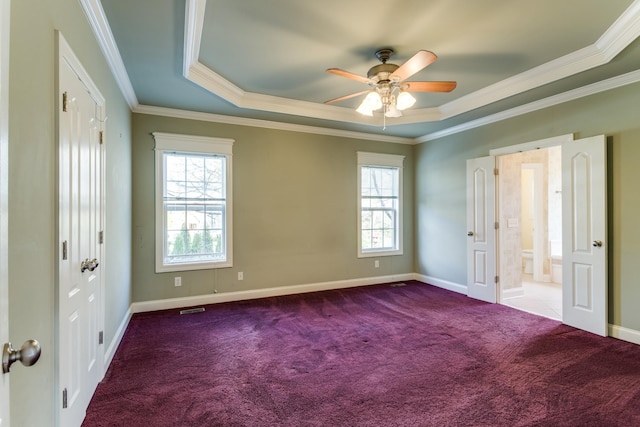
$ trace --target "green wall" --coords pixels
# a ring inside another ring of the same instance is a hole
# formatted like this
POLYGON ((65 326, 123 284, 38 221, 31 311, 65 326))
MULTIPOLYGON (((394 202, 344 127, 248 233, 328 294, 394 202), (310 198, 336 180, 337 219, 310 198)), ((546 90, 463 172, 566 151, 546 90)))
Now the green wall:
POLYGON ((413 272, 413 146, 242 126, 220 124, 139 114, 133 114, 133 217, 134 237, 133 260, 133 302, 225 292, 252 290, 283 286, 299 285, 413 272), (233 238, 234 266, 230 268, 156 274, 154 268, 154 142, 151 132, 163 132, 235 139, 233 154, 233 238), (356 203, 357 151, 365 151, 404 155, 404 254, 399 256, 357 259, 357 238, 356 203), (174 287, 174 276, 182 276, 182 287, 174 287), (242 270, 245 280, 237 281, 237 275, 242 270), (380 268, 374 268, 374 259, 380 259, 380 268))
POLYGON ((640 215, 640 193, 637 186, 640 181, 640 124, 638 110, 640 103, 640 84, 634 84, 475 129, 425 143, 416 147, 416 272, 432 277, 466 286, 466 191, 465 180, 467 159, 489 155, 491 149, 572 133, 578 138, 604 134, 608 137, 609 294, 609 323, 640 332, 640 312, 637 308, 640 304, 640 229, 637 225, 637 219, 640 215))
POLYGON ((120 92, 77 0, 13 0, 11 4, 9 112, 9 311, 11 340, 17 348, 27 339, 38 339, 42 346, 42 355, 37 364, 27 369, 19 364, 11 370, 11 426, 53 426, 55 417, 55 360, 56 354, 54 321, 56 317, 57 216, 56 70, 55 30, 60 30, 105 98, 108 118, 106 129, 106 251, 104 265, 108 265, 105 281, 105 344, 110 344, 130 305, 131 233, 131 113, 120 92))

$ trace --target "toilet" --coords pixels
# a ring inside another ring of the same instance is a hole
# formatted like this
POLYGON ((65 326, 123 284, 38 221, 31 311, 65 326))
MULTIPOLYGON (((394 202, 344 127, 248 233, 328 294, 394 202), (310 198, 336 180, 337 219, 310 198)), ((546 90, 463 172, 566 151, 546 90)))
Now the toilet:
POLYGON ((522 252, 523 270, 525 274, 533 274, 533 250, 531 249, 523 249, 522 252))
POLYGON ((562 284, 562 240, 550 240, 549 243, 549 250, 551 277, 552 282, 559 284, 562 284))

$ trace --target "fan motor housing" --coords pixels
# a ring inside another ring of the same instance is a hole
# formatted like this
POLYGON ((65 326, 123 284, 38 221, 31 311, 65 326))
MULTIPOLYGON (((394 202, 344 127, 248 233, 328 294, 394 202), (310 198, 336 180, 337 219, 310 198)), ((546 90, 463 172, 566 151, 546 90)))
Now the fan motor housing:
POLYGON ((389 75, 399 68, 399 66, 395 64, 386 63, 382 63, 373 67, 368 71, 367 76, 368 78, 377 82, 385 80, 388 80, 389 75))

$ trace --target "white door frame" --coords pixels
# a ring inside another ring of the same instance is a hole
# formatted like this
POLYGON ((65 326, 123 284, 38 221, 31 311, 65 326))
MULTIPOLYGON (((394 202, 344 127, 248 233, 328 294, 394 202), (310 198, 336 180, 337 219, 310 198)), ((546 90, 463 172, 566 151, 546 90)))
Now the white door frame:
MULTIPOLYGON (((8 104, 9 80, 10 0, 1 0, 0 5, 0 346, 9 341, 8 290, 8 252, 9 248, 8 233, 8 212, 9 208, 8 187, 8 141, 9 135, 8 130, 9 108, 8 104)), ((10 426, 10 401, 9 397, 10 381, 10 375, 4 375, 0 376, 0 427, 6 427, 10 426)))
MULTIPOLYGON (((57 59, 57 102, 60 107, 63 101, 62 96, 63 91, 60 87, 60 73, 62 69, 70 69, 82 82, 93 99, 96 103, 96 109, 95 116, 99 122, 100 130, 104 130, 104 125, 106 121, 106 104, 105 99, 67 43, 61 33, 56 32, 57 59)), ((61 365, 60 360, 64 360, 67 356, 60 344, 60 328, 63 323, 61 318, 62 314, 60 307, 61 296, 59 295, 56 304, 56 352, 57 350, 55 377, 56 390, 55 397, 55 409, 56 419, 59 425, 63 403, 63 398, 61 382, 61 365)), ((107 263, 105 255, 105 243, 99 246, 99 267, 95 271, 100 278, 100 290, 101 300, 98 307, 97 322, 99 330, 104 331, 105 303, 105 274, 107 263)), ((100 191, 101 207, 98 220, 100 224, 98 228, 105 234, 105 214, 106 210, 104 193, 105 179, 105 149, 101 146, 100 177, 100 191)), ((101 345, 97 356, 99 381, 104 375, 104 345, 101 345)), ((61 294, 61 283, 60 274, 56 278, 56 293, 61 294)), ((62 259, 62 244, 59 244, 57 257, 59 264, 62 259)), ((63 207, 58 205, 57 215, 59 225, 63 207)), ((56 241, 60 241, 59 230, 57 230, 56 241)), ((57 120, 59 124, 62 119, 58 116, 57 120)), ((60 146, 59 135, 58 136, 58 146, 60 146)), ((57 199, 61 198, 59 193, 57 199)))

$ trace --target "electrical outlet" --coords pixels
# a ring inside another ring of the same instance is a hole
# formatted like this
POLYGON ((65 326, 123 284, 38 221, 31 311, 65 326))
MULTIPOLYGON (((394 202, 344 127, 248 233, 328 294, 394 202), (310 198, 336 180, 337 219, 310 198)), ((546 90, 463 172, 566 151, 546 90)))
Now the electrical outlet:
POLYGON ((374 262, 374 266, 375 268, 379 268, 380 264, 379 265, 379 260, 375 260, 374 262))
POLYGON ((180 287, 182 284, 181 279, 182 278, 178 276, 174 278, 174 286, 176 287, 180 287))
POLYGON ((238 272, 238 280, 241 281, 243 280, 243 272, 238 272))

